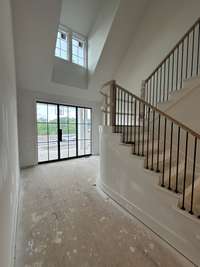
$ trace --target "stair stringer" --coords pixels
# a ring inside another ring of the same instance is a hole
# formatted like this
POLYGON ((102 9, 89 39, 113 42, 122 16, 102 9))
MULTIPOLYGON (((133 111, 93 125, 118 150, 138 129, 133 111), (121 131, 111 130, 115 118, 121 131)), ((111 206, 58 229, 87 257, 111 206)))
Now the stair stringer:
MULTIPOLYGON (((128 140, 136 140, 134 150, 134 143, 132 150, 133 154, 145 156, 144 166, 153 171, 160 172, 159 184, 162 185, 163 167, 163 162, 164 138, 163 140, 164 132, 164 124, 161 120, 160 127, 160 135, 159 146, 158 143, 158 117, 156 117, 154 123, 155 133, 153 139, 152 132, 153 123, 150 119, 149 130, 149 142, 148 151, 149 149, 148 158, 148 165, 147 162, 147 122, 145 123, 144 140, 144 152, 143 149, 143 127, 140 127, 140 134, 138 137, 138 125, 136 128, 136 134, 134 137, 134 127, 130 128, 125 126, 122 134, 121 141, 122 143, 127 137, 127 130, 128 132, 128 140), (152 150, 154 153, 152 158, 152 150), (157 152, 159 147, 159 153, 157 152), (123 134, 125 137, 124 139, 123 134)), ((176 192, 183 193, 184 174, 185 152, 185 131, 180 131, 179 151, 178 166, 177 162, 178 127, 173 125, 173 142, 171 154, 171 164, 170 161, 170 139, 171 125, 168 121, 166 129, 166 134, 165 163, 164 177, 165 187, 170 189, 176 192), (171 165, 171 184, 169 187, 169 180, 168 182, 170 163, 171 165), (177 165, 178 167, 178 183, 176 182, 177 172, 177 165)), ((192 182, 193 155, 193 140, 191 136, 189 136, 188 141, 187 166, 186 185, 186 189, 192 182)), ((196 172, 195 179, 200 176, 200 155, 197 155, 196 164, 196 172)), ((122 132, 117 129, 118 132, 122 132)), ((133 143, 132 141, 127 143, 133 143)))

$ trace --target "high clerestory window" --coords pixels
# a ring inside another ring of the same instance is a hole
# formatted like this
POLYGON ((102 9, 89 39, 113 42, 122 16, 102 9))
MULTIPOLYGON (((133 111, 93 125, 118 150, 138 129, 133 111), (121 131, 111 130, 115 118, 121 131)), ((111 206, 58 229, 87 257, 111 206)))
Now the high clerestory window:
POLYGON ((69 40, 68 33, 62 30, 59 30, 57 35, 57 39, 55 52, 55 56, 61 58, 65 60, 68 60, 69 58, 69 40))
POLYGON ((81 35, 70 30, 65 27, 60 26, 58 31, 55 52, 55 56, 60 58, 64 60, 67 60, 75 64, 77 64, 83 67, 87 67, 87 42, 86 38, 81 35))

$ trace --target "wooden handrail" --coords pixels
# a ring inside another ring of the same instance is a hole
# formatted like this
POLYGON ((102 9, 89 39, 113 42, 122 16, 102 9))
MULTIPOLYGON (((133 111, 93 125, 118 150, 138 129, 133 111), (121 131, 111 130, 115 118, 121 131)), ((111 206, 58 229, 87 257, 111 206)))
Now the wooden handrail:
MULTIPOLYGON (((156 107, 152 105, 143 99, 132 93, 124 88, 118 84, 117 84, 115 80, 114 81, 110 81, 104 85, 108 86, 106 85, 111 84, 114 82, 115 86, 122 90, 123 91, 129 94, 136 99, 161 115, 172 121, 174 123, 182 128, 187 131, 195 137, 198 137, 196 138, 200 139, 200 134, 199 134, 184 124, 177 120, 172 117, 166 113, 162 111, 156 107)), ((102 92, 100 89, 100 93, 105 96, 109 96, 102 92)), ((102 89, 104 87, 103 85, 102 89)))
POLYGON ((156 107, 155 107, 141 98, 130 92, 124 88, 117 84, 116 83, 116 87, 117 87, 123 91, 129 94, 142 103, 149 107, 153 110, 166 118, 170 120, 174 123, 179 126, 185 130, 189 133, 193 135, 193 136, 198 138, 199 140, 200 138, 200 134, 199 134, 191 129, 187 126, 179 121, 175 119, 166 113, 162 111, 156 107))
POLYGON ((111 80, 103 84, 102 88, 106 87, 106 86, 115 84, 115 80, 111 80))
POLYGON ((100 90, 100 94, 104 96, 105 97, 106 97, 110 96, 100 90))

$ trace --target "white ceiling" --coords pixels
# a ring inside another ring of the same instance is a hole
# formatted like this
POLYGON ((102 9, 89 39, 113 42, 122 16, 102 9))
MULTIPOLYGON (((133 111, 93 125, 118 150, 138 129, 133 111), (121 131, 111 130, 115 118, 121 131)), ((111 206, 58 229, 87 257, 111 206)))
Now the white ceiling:
POLYGON ((88 36, 91 30, 97 16, 99 9, 105 2, 105 0, 62 0, 61 18, 60 19, 61 24, 65 25, 72 29, 73 30, 86 36, 88 36))

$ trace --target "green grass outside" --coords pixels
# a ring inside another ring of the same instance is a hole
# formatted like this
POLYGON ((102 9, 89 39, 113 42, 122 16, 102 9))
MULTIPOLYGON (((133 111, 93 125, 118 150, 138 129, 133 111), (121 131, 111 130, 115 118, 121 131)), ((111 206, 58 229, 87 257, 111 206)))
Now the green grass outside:
MULTIPOLYGON (((38 123, 37 126, 38 135, 47 135, 47 132, 50 135, 57 135, 57 125, 55 122, 54 124, 50 122, 48 124, 48 129, 47 127, 47 123, 38 123)), ((71 124, 62 124, 66 122, 63 120, 60 121, 60 126, 63 132, 63 134, 75 134, 76 132, 76 127, 75 120, 71 120, 70 123, 71 124)))

